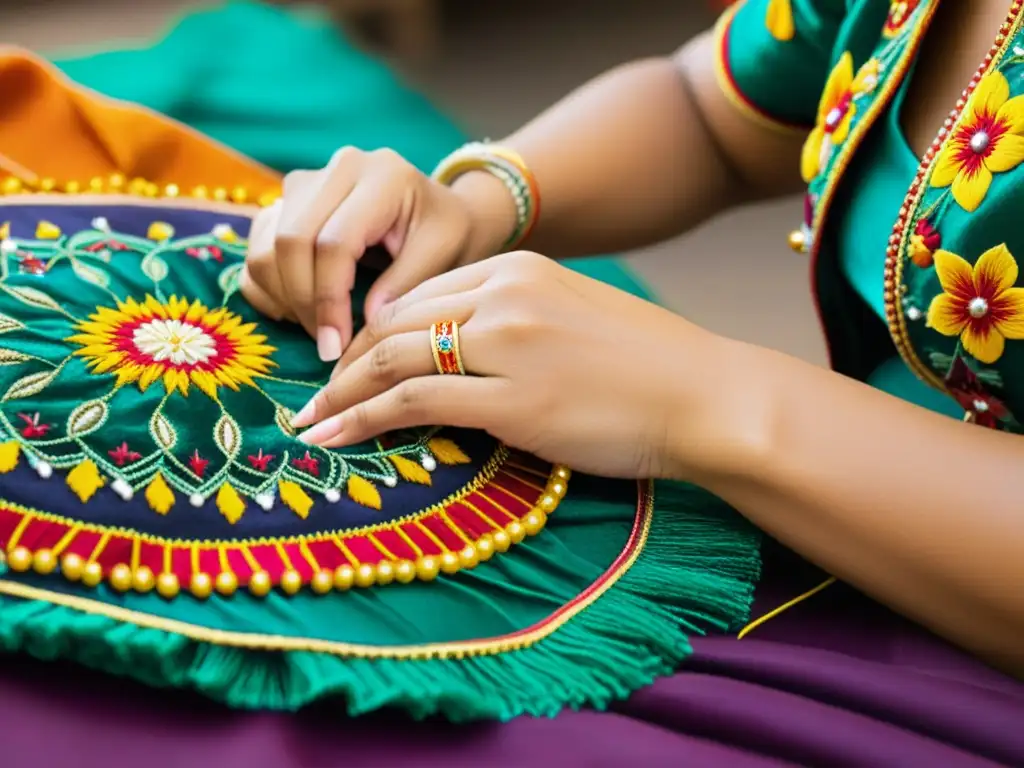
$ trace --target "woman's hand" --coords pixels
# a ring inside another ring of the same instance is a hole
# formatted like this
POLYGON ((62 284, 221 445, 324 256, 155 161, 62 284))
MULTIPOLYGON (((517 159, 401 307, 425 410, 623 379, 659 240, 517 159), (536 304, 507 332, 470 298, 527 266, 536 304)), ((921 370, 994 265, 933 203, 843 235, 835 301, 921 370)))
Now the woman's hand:
POLYGON ((715 382, 706 374, 710 354, 723 340, 656 306, 574 272, 534 253, 514 253, 494 257, 429 280, 380 311, 355 339, 343 357, 337 374, 294 420, 297 427, 314 425, 301 436, 305 441, 330 447, 349 445, 397 429, 434 424, 483 429, 509 445, 586 472, 617 477, 685 476, 687 458, 676 447, 694 444, 692 438, 712 420, 715 382), (447 320, 458 321, 462 361, 470 376, 437 375, 431 347, 430 325, 447 320))
POLYGON ((242 293, 259 310, 275 319, 297 320, 317 340, 319 355, 325 362, 338 359, 352 337, 351 293, 357 263, 370 246, 383 245, 394 259, 392 266, 376 281, 366 299, 364 313, 371 319, 382 306, 429 278, 494 252, 515 226, 514 202, 499 180, 477 173, 456 191, 433 182, 392 151, 362 152, 351 147, 340 150, 325 168, 315 171, 296 171, 285 176, 282 199, 259 213, 253 223, 246 266, 241 278, 242 293))

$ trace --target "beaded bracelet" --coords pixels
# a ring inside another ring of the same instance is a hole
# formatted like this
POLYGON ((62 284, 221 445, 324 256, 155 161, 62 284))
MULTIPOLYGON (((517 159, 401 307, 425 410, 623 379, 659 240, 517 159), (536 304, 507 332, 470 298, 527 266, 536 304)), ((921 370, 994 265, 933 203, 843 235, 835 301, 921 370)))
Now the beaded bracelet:
POLYGON ((432 178, 439 183, 449 185, 462 175, 472 171, 485 171, 503 183, 512 196, 516 207, 516 227, 503 246, 503 250, 511 250, 527 238, 539 218, 540 202, 539 191, 534 176, 518 153, 506 147, 488 143, 475 142, 464 145, 443 159, 432 174, 432 178))

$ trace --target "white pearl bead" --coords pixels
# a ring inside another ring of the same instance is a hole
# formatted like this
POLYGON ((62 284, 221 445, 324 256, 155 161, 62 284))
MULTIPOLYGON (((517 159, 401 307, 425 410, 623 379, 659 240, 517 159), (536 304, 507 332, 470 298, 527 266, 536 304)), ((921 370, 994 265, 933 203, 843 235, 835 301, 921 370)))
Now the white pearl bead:
POLYGON ((906 317, 912 321, 916 321, 920 319, 921 315, 921 310, 916 307, 911 307, 906 310, 906 317))
POLYGON ((341 498, 341 493, 336 489, 329 489, 324 492, 324 496, 326 501, 333 504, 339 502, 341 498))
POLYGON ((275 500, 275 496, 271 493, 265 493, 259 494, 254 499, 259 506, 265 511, 269 511, 274 508, 275 500))
POLYGON ((196 493, 191 495, 189 499, 190 504, 194 507, 201 507, 205 502, 204 497, 200 494, 196 493))
POLYGON ((421 458, 421 464, 426 471, 430 472, 435 471, 437 467, 437 463, 433 456, 426 455, 421 458))
POLYGON ((987 132, 983 131, 979 131, 973 135, 969 142, 971 150, 979 154, 985 151, 988 147, 990 143, 990 138, 987 132))
POLYGON ((91 225, 95 230, 106 232, 110 232, 110 226, 108 220, 104 217, 100 216, 93 219, 92 218, 91 225))
POLYGON ((38 461, 35 466, 35 469, 38 475, 43 479, 48 479, 52 476, 53 470, 52 466, 48 463, 44 461, 38 461))
POLYGON ((9 239, 3 239, 0 243, 0 253, 7 254, 11 254, 17 251, 17 245, 13 240, 9 239))
POLYGON ((232 231, 231 225, 224 223, 220 223, 213 226, 212 234, 219 239, 229 236, 232 231))
POLYGON ((982 400, 975 400, 973 403, 974 411, 981 413, 988 411, 989 409, 988 403, 982 400))
POLYGON ((397 486, 397 478, 393 476, 386 476, 383 481, 384 485, 390 488, 393 488, 397 486))
POLYGON ((969 314, 974 318, 982 318, 988 313, 989 307, 988 302, 983 297, 976 297, 969 302, 968 307, 969 314))
POLYGON ((129 484, 124 480, 120 478, 116 478, 111 484, 111 490, 113 491, 124 500, 127 501, 131 500, 134 494, 133 490, 129 484))

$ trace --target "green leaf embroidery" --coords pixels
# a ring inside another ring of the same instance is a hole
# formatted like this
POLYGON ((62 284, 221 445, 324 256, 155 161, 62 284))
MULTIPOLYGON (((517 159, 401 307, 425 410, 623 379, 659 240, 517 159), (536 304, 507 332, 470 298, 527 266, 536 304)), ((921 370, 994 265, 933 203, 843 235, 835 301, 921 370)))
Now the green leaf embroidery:
POLYGON ((108 416, 108 406, 104 400, 92 400, 77 406, 69 416, 67 426, 67 434, 71 437, 79 437, 89 433, 100 427, 106 420, 108 416))
POLYGON ((222 270, 218 277, 218 285, 224 293, 226 299, 239 290, 239 279, 243 266, 240 262, 229 266, 222 270))
POLYGON ((0 333, 5 333, 17 330, 23 329, 24 325, 19 321, 4 314, 0 314, 0 333))
POLYGON ((275 422, 281 431, 288 436, 294 436, 296 433, 291 424, 296 414, 289 409, 282 406, 277 406, 275 413, 275 422))
POLYGON ((86 264, 76 259, 72 261, 72 268, 74 272, 80 279, 102 288, 108 288, 110 281, 106 273, 100 270, 86 264))
POLYGON ((174 447, 177 441, 177 436, 176 431, 167 418, 161 412, 156 412, 150 422, 150 430, 156 441, 162 448, 169 451, 174 447))
POLYGON ((37 289, 25 286, 6 286, 5 290, 16 298, 24 303, 40 308, 56 311, 64 314, 64 311, 58 303, 46 293, 37 289))
POLYGON ((43 391, 57 376, 59 369, 55 370, 39 372, 25 376, 15 381, 7 391, 3 399, 5 401, 30 397, 43 391))
POLYGON ((214 438, 218 447, 224 454, 230 458, 236 456, 240 448, 241 442, 241 435, 240 430, 236 422, 229 415, 223 414, 214 427, 214 438))
POLYGON ((168 276, 169 270, 167 263, 159 255, 156 251, 152 251, 143 258, 141 265, 141 269, 144 274, 155 283, 160 282, 168 276))
POLYGON ((32 359, 30 356, 17 351, 1 348, 0 349, 0 365, 15 365, 32 359))

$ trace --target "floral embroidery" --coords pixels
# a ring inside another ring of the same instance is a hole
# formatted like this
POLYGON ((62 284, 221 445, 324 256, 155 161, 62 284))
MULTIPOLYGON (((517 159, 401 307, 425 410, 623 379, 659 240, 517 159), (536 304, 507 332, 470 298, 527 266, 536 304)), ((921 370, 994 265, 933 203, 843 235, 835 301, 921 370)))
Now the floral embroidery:
POLYGON ((18 416, 24 424, 20 431, 21 435, 28 439, 33 439, 45 437, 51 425, 40 422, 40 414, 37 412, 30 416, 19 412, 18 416))
POLYGON ((931 187, 951 187, 953 197, 962 208, 972 213, 982 203, 992 182, 993 174, 1009 171, 1024 161, 1024 96, 1010 97, 1009 83, 1002 73, 994 71, 981 79, 967 104, 960 124, 947 142, 938 158, 930 180, 931 187))
POLYGON ((809 134, 803 148, 801 163, 801 170, 804 180, 810 183, 828 163, 834 149, 840 146, 847 139, 856 110, 854 99, 873 90, 878 82, 879 62, 872 58, 854 75, 852 54, 845 52, 829 76, 819 103, 816 126, 809 134))
POLYGON ((883 28, 883 36, 890 38, 897 36, 903 29, 910 18, 920 4, 920 0, 893 0, 890 4, 889 12, 883 28))
POLYGON ((212 260, 219 262, 223 262, 223 253, 222 249, 216 246, 202 246, 200 247, 193 247, 185 249, 186 254, 202 261, 212 260))
POLYGON ((933 254, 941 245, 942 240, 940 234, 925 217, 917 222, 909 244, 909 256, 913 263, 920 268, 926 268, 931 266, 933 262, 933 254))
POLYGON ((1010 421, 1012 417, 1004 403, 986 391, 980 379, 961 357, 957 357, 952 364, 945 380, 949 391, 964 410, 971 415, 971 420, 977 425, 989 428, 998 428, 1001 422, 1010 421))
POLYGON ((775 39, 783 42, 791 40, 795 35, 795 28, 794 17, 791 0, 769 0, 766 15, 765 23, 768 30, 775 39))
POLYGON ((241 318, 223 308, 212 311, 198 301, 189 302, 174 296, 165 304, 148 295, 141 304, 130 298, 117 304, 117 310, 101 306, 88 320, 75 326, 79 333, 66 339, 82 347, 75 353, 85 358, 94 372, 100 374, 114 373, 118 387, 134 382, 143 393, 156 380, 161 380, 168 395, 176 391, 187 396, 190 382, 211 397, 216 398, 218 385, 238 390, 240 384, 254 386, 254 378, 267 374, 274 365, 269 356, 276 349, 265 344, 266 336, 253 333, 256 324, 242 324, 241 318))
POLYGON ((927 325, 945 336, 958 336, 964 350, 982 363, 992 364, 1003 355, 1006 339, 1024 340, 1024 288, 1014 288, 1019 272, 1017 262, 1004 244, 984 252, 973 267, 959 255, 943 250, 934 253, 935 269, 943 291, 933 298, 927 313, 927 325))

